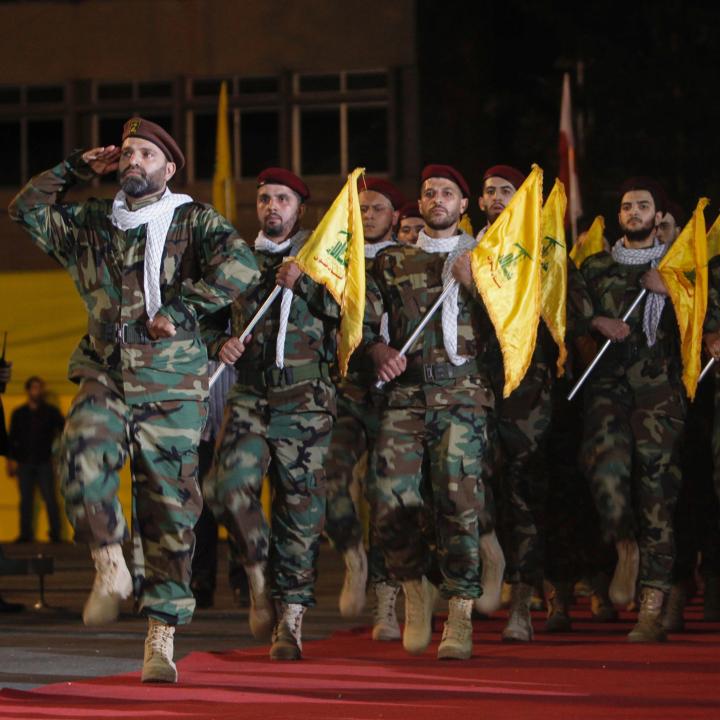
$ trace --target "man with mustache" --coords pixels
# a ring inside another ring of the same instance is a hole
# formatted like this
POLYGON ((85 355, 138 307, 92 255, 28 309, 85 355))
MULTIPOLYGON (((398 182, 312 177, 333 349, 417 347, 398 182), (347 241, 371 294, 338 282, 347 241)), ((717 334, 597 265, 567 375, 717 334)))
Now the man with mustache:
POLYGON ((468 203, 469 191, 466 181, 456 169, 446 165, 429 165, 423 170, 419 204, 425 224, 416 245, 389 248, 379 255, 373 272, 388 316, 389 345, 383 339, 378 326, 368 327, 369 349, 378 377, 389 385, 373 459, 377 488, 373 511, 378 535, 390 574, 402 583, 405 596, 404 648, 411 654, 421 654, 430 642, 434 589, 426 578, 433 558, 423 529, 435 523, 443 593, 449 600, 449 615, 438 652, 439 659, 468 659, 472 653, 471 613, 474 599, 480 595, 480 535, 491 530, 480 521, 488 504, 483 483, 489 447, 488 411, 493 407, 493 397, 482 359, 484 343, 490 331, 487 315, 471 278, 456 260, 476 242, 457 227, 468 203), (441 311, 437 312, 407 356, 400 356, 398 350, 448 283, 453 286, 441 311), (432 503, 425 502, 423 486, 427 482, 432 488, 432 503))
POLYGON ((215 318, 218 330, 207 328, 210 356, 236 368, 237 382, 229 394, 213 469, 203 488, 207 503, 235 540, 248 577, 250 590, 250 628, 256 639, 272 639, 271 660, 300 660, 302 656, 302 619, 307 608, 314 605, 315 568, 325 513, 326 496, 324 464, 336 410, 335 389, 331 379, 331 365, 335 362, 339 307, 327 291, 304 274, 292 260, 311 233, 300 226, 310 194, 303 180, 287 169, 271 167, 259 173, 256 204, 260 230, 253 246, 262 277, 259 286, 231 307, 231 337, 226 332, 227 316, 222 314, 215 318), (251 317, 277 284, 283 288, 281 300, 274 303, 244 344, 238 339, 251 317), (272 487, 272 533, 263 515, 260 499, 263 478, 268 473, 272 487))
POLYGON ((197 480, 197 448, 204 419, 207 394, 207 353, 199 335, 197 318, 221 309, 259 280, 254 257, 232 226, 212 208, 170 191, 167 184, 184 164, 184 156, 172 136, 156 123, 134 117, 124 125, 121 148, 112 145, 75 153, 57 166, 31 179, 10 205, 10 217, 28 230, 34 243, 70 272, 88 312, 88 331, 70 360, 69 378, 80 385, 67 418, 60 451, 61 477, 68 516, 74 527, 76 540, 89 543, 96 570, 95 582, 82 616, 87 625, 105 624, 117 618, 120 601, 128 596, 134 586, 123 556, 122 545, 129 535, 117 495, 120 471, 129 456, 133 479, 136 592, 140 609, 149 618, 142 682, 177 682, 173 651, 174 626, 190 622, 196 604, 190 588, 194 527, 202 506, 197 480), (117 171, 121 188, 114 199, 59 204, 59 200, 74 184, 117 171))
MULTIPOLYGON (((351 358, 348 375, 336 381, 338 393, 338 412, 326 464, 328 487, 326 532, 338 551, 343 552, 346 568, 345 579, 339 601, 340 613, 347 618, 359 615, 364 607, 368 566, 363 540, 363 530, 350 492, 354 469, 367 451, 367 467, 362 484, 371 506, 375 483, 370 468, 370 458, 374 450, 384 396, 373 389, 375 379, 373 364, 365 355, 358 353, 351 358)), ((405 202, 402 193, 390 182, 381 178, 363 177, 358 180, 359 199, 364 232, 366 272, 371 274, 379 254, 387 248, 398 245, 393 229, 398 219, 398 209, 405 202)), ((401 637, 395 609, 400 584, 389 578, 381 551, 375 537, 374 520, 370 517, 370 580, 375 598, 372 637, 377 640, 395 640, 401 637)))
POLYGON ((677 322, 664 283, 656 267, 669 247, 658 240, 657 229, 665 211, 663 193, 655 182, 647 178, 631 178, 621 185, 618 221, 623 234, 609 252, 588 257, 581 268, 594 309, 591 327, 600 342, 609 339, 614 343, 598 364, 585 386, 584 436, 580 456, 581 466, 591 486, 606 541, 615 543, 618 560, 610 587, 610 599, 621 608, 634 600, 637 582, 640 588, 639 620, 628 636, 630 642, 655 642, 667 639, 661 623, 664 596, 670 590, 674 557, 673 516, 681 481, 677 458, 687 406, 682 381, 677 322), (627 322, 620 319, 643 287, 649 292, 627 322))

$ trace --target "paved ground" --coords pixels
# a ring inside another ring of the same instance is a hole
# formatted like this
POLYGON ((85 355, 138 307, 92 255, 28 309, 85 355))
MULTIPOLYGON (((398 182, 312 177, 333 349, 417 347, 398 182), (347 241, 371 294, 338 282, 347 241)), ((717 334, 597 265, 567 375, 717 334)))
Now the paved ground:
MULTIPOLYGON (((87 549, 67 544, 59 545, 4 545, 7 557, 26 557, 39 552, 55 556, 55 574, 47 578, 46 599, 49 609, 35 610, 33 605, 39 597, 36 577, 0 577, 0 592, 5 600, 26 603, 27 609, 21 614, 0 614, 0 687, 27 689, 44 684, 137 670, 141 667, 146 620, 132 615, 132 604, 128 601, 117 624, 100 629, 83 627, 80 615, 83 603, 92 584, 93 572, 87 549)), ((216 651, 257 645, 250 635, 247 622, 247 610, 234 607, 226 575, 219 573, 214 609, 197 611, 193 623, 180 629, 176 636, 175 653, 177 659, 195 650, 216 651)), ((319 567, 318 606, 307 613, 303 636, 310 640, 325 637, 335 630, 369 623, 369 614, 350 621, 340 618, 337 608, 337 599, 343 576, 342 559, 326 543, 322 547, 319 567)), ((225 545, 222 543, 219 567, 225 569, 225 545)))

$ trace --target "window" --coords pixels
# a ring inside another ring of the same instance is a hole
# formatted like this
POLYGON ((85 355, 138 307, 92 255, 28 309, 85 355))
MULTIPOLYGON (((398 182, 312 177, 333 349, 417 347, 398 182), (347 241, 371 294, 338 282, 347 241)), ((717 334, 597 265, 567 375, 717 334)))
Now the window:
POLYGON ((298 90, 301 92, 318 92, 339 91, 341 88, 340 74, 324 74, 322 75, 300 75, 299 78, 298 90))
POLYGON ((365 167, 369 173, 385 173, 389 171, 388 162, 388 112, 386 107, 354 107, 350 106, 347 111, 348 139, 348 168, 365 167))
POLYGON ((279 150, 279 115, 277 111, 261 112, 249 112, 242 112, 240 126, 240 172, 243 177, 255 177, 263 168, 280 165, 279 150))
POLYGON ((61 86, 31 86, 27 88, 27 103, 32 104, 53 103, 55 104, 64 102, 64 88, 61 86))
POLYGON ((238 82, 239 94, 253 94, 274 93, 278 92, 279 84, 277 77, 257 77, 253 78, 240 78, 238 82))
POLYGON ((12 122, 0 122, 0 145, 3 149, 3 159, 0 163, 0 185, 18 186, 22 183, 21 172, 21 125, 19 120, 12 122))
POLYGON ((133 87, 132 83, 102 83, 97 85, 97 97, 99 101, 118 100, 131 100, 133 97, 133 87))
POLYGON ((346 73, 346 88, 348 91, 359 90, 378 90, 387 88, 388 80, 386 71, 368 73, 350 72, 346 73))
POLYGON ((318 109, 301 109, 300 118, 300 160, 301 174, 314 175, 332 175, 341 174, 340 141, 340 108, 318 109))
POLYGON ((0 105, 10 105, 19 104, 21 100, 21 91, 19 87, 0 87, 0 105))
POLYGON ((209 179, 213 176, 215 161, 215 143, 217 128, 217 113, 196 113, 194 117, 193 138, 195 179, 209 179))
POLYGON ((30 150, 27 157, 28 173, 31 176, 54 166, 64 158, 64 124, 62 119, 30 119, 27 124, 27 146, 30 150))

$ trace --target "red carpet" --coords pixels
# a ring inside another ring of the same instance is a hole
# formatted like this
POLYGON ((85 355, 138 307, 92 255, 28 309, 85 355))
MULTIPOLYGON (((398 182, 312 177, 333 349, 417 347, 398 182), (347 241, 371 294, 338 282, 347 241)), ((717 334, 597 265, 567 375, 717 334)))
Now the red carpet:
MULTIPOLYGON (((178 686, 141 686, 138 673, 40 687, 32 692, 0 691, 0 718, 48 719, 116 718, 321 719, 347 720, 372 718, 421 720, 453 718, 522 718, 564 720, 571 718, 621 718, 661 720, 667 718, 720 718, 720 623, 697 622, 698 608, 689 610, 688 633, 673 636, 668 644, 638 646, 625 643, 625 635, 631 626, 629 619, 604 626, 587 621, 587 609, 577 609, 574 633, 552 636, 539 632, 531 645, 505 645, 499 642, 501 619, 476 623, 474 659, 466 662, 439 662, 434 659, 439 635, 423 657, 408 657, 398 644, 373 643, 366 630, 336 634, 327 640, 306 643, 303 663, 271 663, 264 648, 217 654, 195 652, 179 662, 180 682, 178 686)), ((543 627, 540 616, 535 619, 536 630, 543 627)))

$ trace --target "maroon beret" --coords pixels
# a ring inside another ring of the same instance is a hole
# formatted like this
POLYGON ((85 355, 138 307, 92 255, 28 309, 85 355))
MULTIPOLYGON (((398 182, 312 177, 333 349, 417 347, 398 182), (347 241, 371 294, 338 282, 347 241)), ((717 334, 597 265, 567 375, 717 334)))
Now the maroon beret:
POLYGON ((406 201, 402 192, 393 184, 387 180, 381 178, 365 177, 361 176, 358 180, 358 192, 371 191, 379 193, 388 198, 394 210, 398 210, 406 201))
POLYGON ((416 218, 423 219, 419 209, 417 201, 413 202, 406 202, 400 209, 399 216, 399 221, 408 218, 416 218))
POLYGON ((488 169, 483 176, 483 184, 488 179, 492 177, 499 177, 504 179, 511 183, 516 191, 522 185, 526 178, 525 174, 513 167, 506 165, 496 165, 488 169))
POLYGON ((655 206, 656 212, 661 212, 664 214, 667 210, 667 206, 668 200, 666 192, 660 183, 652 178, 644 176, 637 176, 626 179, 621 185, 619 191, 619 197, 620 203, 626 193, 631 191, 642 190, 649 192, 653 198, 655 206))
POLYGON ((123 126, 122 139, 123 143, 128 137, 135 137, 144 139, 158 146, 163 152, 168 160, 175 163, 177 170, 181 170, 185 164, 185 159, 183 154, 176 142, 169 133, 156 123, 147 120, 139 117, 135 117, 128 120, 123 126))
POLYGON ((464 197, 468 198, 470 195, 470 189, 465 179, 461 173, 454 168, 448 165, 436 164, 428 164, 423 170, 421 176, 421 183, 424 183, 427 179, 435 177, 448 179, 454 182, 461 190, 464 197))
POLYGON ((269 167, 260 172, 257 179, 257 187, 261 187, 265 185, 272 184, 284 185, 298 194, 304 203, 310 198, 310 193, 309 189, 302 179, 287 169, 276 167, 269 167))

